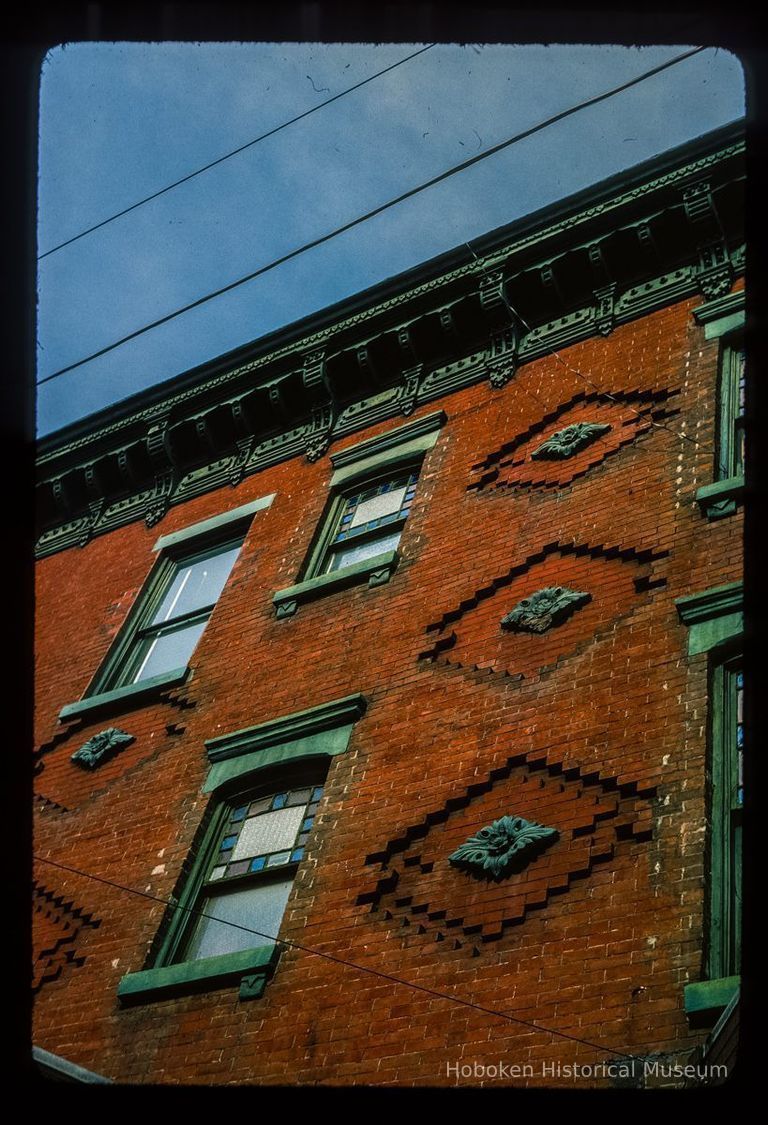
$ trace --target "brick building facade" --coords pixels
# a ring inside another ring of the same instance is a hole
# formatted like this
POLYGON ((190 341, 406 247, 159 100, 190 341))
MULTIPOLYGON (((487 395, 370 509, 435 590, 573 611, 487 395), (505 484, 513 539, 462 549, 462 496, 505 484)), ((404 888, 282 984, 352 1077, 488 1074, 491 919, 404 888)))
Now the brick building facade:
POLYGON ((34 1040, 43 1051, 119 1083, 479 1085, 504 1063, 499 1080, 524 1085, 664 1083, 664 1068, 698 1061, 726 1007, 731 1031, 739 978, 741 625, 743 304, 742 132, 730 126, 474 242, 325 312, 43 440, 40 449, 35 753, 34 1040))

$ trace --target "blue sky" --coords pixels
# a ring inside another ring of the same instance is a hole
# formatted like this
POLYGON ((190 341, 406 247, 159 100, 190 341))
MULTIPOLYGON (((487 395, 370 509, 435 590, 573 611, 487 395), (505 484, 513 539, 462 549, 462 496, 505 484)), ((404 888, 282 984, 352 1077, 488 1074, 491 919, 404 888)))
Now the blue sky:
MULTIPOLYGON (((38 380, 229 282, 530 126, 641 73, 691 47, 440 45, 194 179, 39 261, 38 380)), ((643 160, 744 115, 744 79, 740 61, 724 50, 710 49, 595 107, 590 107, 256 279, 38 388, 38 427, 42 435, 259 337, 643 160)), ((38 254, 417 50, 420 45, 84 43, 55 48, 45 59, 41 77, 38 254)))

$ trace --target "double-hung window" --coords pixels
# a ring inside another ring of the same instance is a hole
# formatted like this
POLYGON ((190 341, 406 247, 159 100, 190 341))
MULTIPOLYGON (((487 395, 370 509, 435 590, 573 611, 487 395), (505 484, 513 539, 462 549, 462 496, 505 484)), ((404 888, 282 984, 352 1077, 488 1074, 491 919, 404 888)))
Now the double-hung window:
POLYGON ((243 541, 241 537, 161 559, 136 609, 135 615, 109 658, 104 676, 97 683, 99 692, 141 683, 186 667, 226 583, 243 541))
POLYGON ((738 987, 741 957, 742 878, 742 810, 744 798, 744 777, 743 667, 741 653, 744 626, 742 607, 742 583, 734 582, 675 599, 680 619, 688 628, 688 656, 708 655, 708 678, 709 740, 707 766, 707 896, 705 954, 702 979, 691 981, 685 987, 685 1009, 693 1020, 710 1020, 729 1003, 738 987))
POLYGON ((393 550, 397 547, 416 491, 418 474, 415 470, 397 473, 353 487, 337 496, 328 520, 325 540, 320 547, 317 573, 328 573, 393 550))
POLYGON ((354 725, 364 712, 367 703, 361 695, 352 695, 211 739, 206 744, 210 766, 202 791, 211 796, 186 863, 180 869, 176 887, 144 968, 124 975, 117 989, 122 1002, 130 1002, 239 982, 241 999, 250 1000, 260 996, 277 963, 281 942, 279 935, 291 891, 308 849, 318 845, 313 835, 331 762, 346 751, 354 725))
POLYGON ((305 855, 322 795, 326 766, 316 761, 283 771, 282 787, 274 780, 212 799, 188 872, 183 876, 179 896, 167 913, 150 968, 124 977, 118 989, 121 999, 127 1001, 206 987, 219 987, 239 981, 241 1000, 260 997, 279 957, 278 934, 299 866, 305 855))
POLYGON ((745 408, 746 384, 744 290, 738 290, 694 309, 694 317, 704 328, 705 340, 718 341, 719 353, 717 384, 717 425, 714 437, 715 450, 713 480, 698 487, 695 497, 708 519, 717 519, 735 514, 743 495, 745 466, 745 408))
POLYGON ((65 719, 111 707, 126 697, 139 698, 182 681, 188 673, 190 660, 229 578, 255 513, 269 507, 275 496, 271 494, 161 536, 153 546, 158 558, 125 622, 82 698, 62 708, 58 717, 65 719))
POLYGON ((401 537, 417 493, 424 458, 436 443, 446 415, 440 410, 330 455, 332 469, 329 499, 296 584, 276 591, 273 597, 277 618, 291 617, 301 604, 344 587, 366 582, 370 588, 388 583, 399 562, 401 537))
POLYGON ((188 927, 179 948, 179 960, 191 961, 274 944, 299 862, 303 858, 323 789, 317 785, 294 785, 276 792, 243 794, 221 806, 200 873, 201 881, 195 899, 193 924, 188 927))

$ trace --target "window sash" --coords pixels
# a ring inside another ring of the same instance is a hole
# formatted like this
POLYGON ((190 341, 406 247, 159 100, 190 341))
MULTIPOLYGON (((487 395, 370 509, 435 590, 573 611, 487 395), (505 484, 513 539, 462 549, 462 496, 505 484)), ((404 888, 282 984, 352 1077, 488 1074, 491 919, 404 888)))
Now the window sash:
POLYGON ((198 613, 206 608, 210 611, 218 600, 228 579, 242 544, 242 540, 237 543, 226 543, 208 551, 179 559, 175 564, 164 591, 149 623, 153 625, 167 625, 193 613, 198 613), (210 576, 207 582, 204 567, 207 562, 209 566, 210 576), (197 601, 202 592, 207 597, 197 601), (178 590, 173 591, 178 579, 178 590))
POLYGON ((361 560, 395 548, 399 542, 405 523, 405 516, 397 522, 388 523, 385 527, 372 530, 346 540, 340 543, 333 543, 329 545, 326 557, 324 573, 329 573, 344 566, 353 565, 347 561, 343 561, 345 556, 354 551, 360 551, 361 560))
POLYGON ((219 893, 209 893, 201 900, 199 908, 204 916, 197 918, 185 950, 184 962, 275 944, 287 903, 294 881, 296 864, 287 879, 285 869, 281 869, 282 878, 266 881, 249 880, 236 886, 228 886, 219 893))
MULTIPOLYGON (((213 801, 198 831, 199 843, 193 845, 191 867, 182 887, 177 904, 167 916, 158 938, 159 948, 152 960, 154 968, 182 963, 214 954, 200 952, 207 943, 216 939, 215 932, 203 939, 200 928, 216 930, 215 922, 204 923, 199 917, 200 912, 217 918, 215 904, 228 894, 281 882, 288 884, 288 894, 299 866, 300 859, 252 873, 220 879, 212 876, 221 859, 221 845, 233 830, 234 814, 245 806, 268 799, 273 802, 277 795, 307 789, 311 791, 310 799, 302 806, 272 804, 272 808, 303 807, 314 818, 324 785, 325 769, 304 768, 281 770, 279 781, 274 775, 259 786, 242 789, 213 801)), ((271 944, 267 939, 252 934, 247 945, 238 945, 239 938, 233 937, 233 945, 229 952, 271 944)), ((302 828, 297 838, 304 856, 311 828, 306 831, 302 828)), ((252 928, 269 935, 268 928, 255 922, 252 928)))
MULTIPOLYGON (((168 636, 201 623, 203 627, 192 646, 184 655, 183 664, 190 659, 213 611, 228 581, 244 540, 244 534, 234 536, 230 534, 226 540, 205 547, 199 544, 193 552, 186 543, 187 551, 182 554, 176 552, 160 557, 137 597, 132 610, 115 643, 108 653, 88 692, 92 695, 141 682, 148 675, 140 675, 142 664, 154 637, 164 632, 168 636), (182 570, 209 558, 215 558, 232 551, 233 557, 215 600, 203 606, 194 606, 159 621, 158 616, 176 578, 182 570)), ((153 669, 152 675, 174 670, 169 666, 153 669)), ((174 668, 183 666, 174 662, 174 668)))
POLYGON ((722 342, 720 384, 720 407, 717 479, 723 479, 744 474, 744 404, 745 384, 745 353, 742 337, 732 337, 722 342))
MULTIPOLYGON (((344 491, 332 498, 330 506, 320 524, 320 533, 302 577, 306 579, 331 572, 352 563, 339 563, 340 556, 348 549, 378 540, 389 540, 395 533, 399 539, 413 504, 419 477, 419 467, 412 465, 377 477, 365 478, 345 487, 344 491), (377 489, 384 485, 390 485, 389 491, 396 492, 399 486, 405 486, 405 493, 397 511, 353 527, 350 520, 345 523, 345 516, 353 516, 362 503, 366 503, 368 498, 350 508, 350 500, 377 489)), ((381 552, 373 551, 370 557, 381 552)))
POLYGON ((708 975, 711 980, 739 974, 740 966, 742 877, 742 812, 740 778, 740 750, 738 737, 739 721, 737 683, 741 673, 740 658, 736 658, 715 667, 712 679, 711 765, 710 771, 711 845, 710 870, 710 933, 708 975))
POLYGON ((208 622, 211 610, 205 613, 192 615, 180 622, 173 622, 168 625, 162 624, 138 633, 126 660, 121 677, 121 684, 130 684, 186 666, 196 647, 208 622), (177 642, 176 650, 162 642, 176 638, 177 642), (192 643, 183 644, 184 638, 188 638, 192 643), (162 655, 165 650, 170 656, 162 655))

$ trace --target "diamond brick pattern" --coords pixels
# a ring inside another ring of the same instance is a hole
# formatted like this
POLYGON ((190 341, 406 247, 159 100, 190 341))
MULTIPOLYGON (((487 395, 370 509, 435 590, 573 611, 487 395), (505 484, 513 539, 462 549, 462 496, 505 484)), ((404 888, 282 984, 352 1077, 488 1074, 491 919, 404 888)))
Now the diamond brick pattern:
POLYGON ((655 425, 675 416, 677 412, 665 404, 677 392, 663 389, 653 392, 628 391, 611 393, 610 397, 595 393, 579 393, 540 421, 496 449, 471 468, 476 478, 468 486, 468 491, 535 489, 552 489, 566 486, 653 429, 655 425), (544 453, 567 429, 593 427, 594 431, 589 439, 574 443, 575 449, 566 456, 553 457, 544 453))
POLYGON ((36 993, 47 984, 59 978, 64 970, 84 964, 85 958, 78 953, 78 938, 83 927, 99 927, 100 920, 63 896, 36 882, 33 886, 33 989, 36 993))
POLYGON ((554 896, 570 892, 598 866, 614 859, 618 849, 649 839, 652 789, 619 784, 616 778, 599 778, 516 753, 502 766, 461 794, 451 794, 444 804, 388 842, 381 851, 367 856, 366 864, 380 864, 381 876, 374 887, 357 898, 358 905, 369 905, 374 918, 406 928, 413 926, 428 940, 439 942, 452 938, 445 948, 467 947, 477 953, 488 943, 502 938, 508 929, 523 923, 530 911, 545 908, 554 896), (502 880, 478 881, 469 873, 459 873, 451 863, 451 856, 486 824, 503 816, 509 807, 526 820, 544 822, 556 831, 546 850, 502 880))

